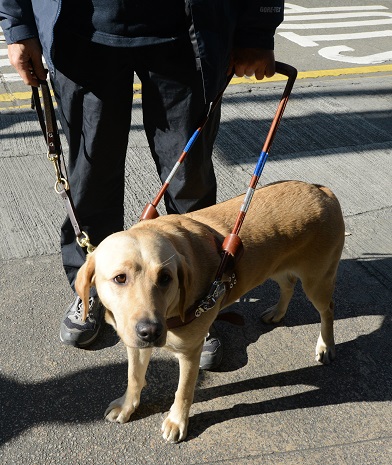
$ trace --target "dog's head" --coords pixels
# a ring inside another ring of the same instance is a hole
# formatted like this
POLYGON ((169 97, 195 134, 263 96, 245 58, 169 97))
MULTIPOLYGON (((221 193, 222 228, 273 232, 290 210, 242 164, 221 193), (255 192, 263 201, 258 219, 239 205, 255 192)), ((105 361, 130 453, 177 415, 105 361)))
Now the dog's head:
POLYGON ((148 228, 147 223, 126 231, 113 234, 100 243, 93 253, 89 254, 85 263, 78 272, 75 287, 84 304, 84 309, 88 308, 88 302, 90 287, 95 286, 98 294, 107 311, 106 320, 115 327, 119 335, 127 346, 141 348, 154 346, 159 347, 165 345, 167 330, 165 322, 168 317, 180 315, 183 319, 185 310, 191 303, 188 297, 191 279, 190 272, 191 268, 184 255, 180 253, 168 235, 158 233, 152 228, 148 228))

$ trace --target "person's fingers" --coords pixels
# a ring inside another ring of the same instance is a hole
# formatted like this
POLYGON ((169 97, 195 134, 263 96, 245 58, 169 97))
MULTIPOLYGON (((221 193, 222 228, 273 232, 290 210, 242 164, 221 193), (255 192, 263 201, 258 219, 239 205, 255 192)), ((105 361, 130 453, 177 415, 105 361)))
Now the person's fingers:
POLYGON ((238 77, 249 76, 247 77, 255 76, 256 80, 261 80, 265 77, 272 77, 275 73, 275 63, 274 52, 270 50, 254 49, 234 49, 231 62, 231 68, 238 77))
POLYGON ((238 77, 243 77, 245 74, 245 66, 241 64, 235 64, 234 67, 235 75, 238 77))
POLYGON ((256 79, 258 80, 262 80, 265 76, 269 77, 271 77, 266 75, 265 68, 266 67, 262 66, 258 68, 257 69, 254 74, 256 79))
POLYGON ((31 74, 32 78, 36 80, 39 86, 39 81, 45 81, 47 77, 47 72, 48 72, 44 67, 41 60, 37 64, 33 64, 32 68, 31 69, 31 74))
POLYGON ((28 62, 22 61, 20 60, 15 62, 14 63, 13 65, 16 70, 22 79, 25 84, 28 85, 39 86, 37 78, 34 73, 31 64, 28 62))
POLYGON ((253 76, 254 74, 255 76, 256 70, 254 65, 250 65, 245 68, 245 75, 249 77, 253 76))
POLYGON ((265 76, 268 77, 272 77, 275 73, 276 72, 275 67, 275 61, 274 54, 272 54, 272 56, 267 62, 265 68, 265 76))
POLYGON ((42 60, 41 49, 37 39, 29 39, 19 43, 10 44, 8 47, 8 54, 11 65, 12 65, 21 77, 24 83, 31 86, 39 86, 39 79, 45 80, 47 72, 43 66, 42 60))
POLYGON ((33 73, 36 77, 37 78, 41 80, 46 80, 47 74, 47 70, 44 68, 41 54, 33 53, 35 54, 32 54, 30 62, 32 66, 32 69, 33 73))

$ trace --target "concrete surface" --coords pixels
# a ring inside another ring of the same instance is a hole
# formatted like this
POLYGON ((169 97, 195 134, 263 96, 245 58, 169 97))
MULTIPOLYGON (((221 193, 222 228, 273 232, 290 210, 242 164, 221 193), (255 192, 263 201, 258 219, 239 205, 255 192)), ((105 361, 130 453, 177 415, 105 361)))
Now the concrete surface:
MULTIPOLYGON (((370 76, 297 81, 264 171, 260 184, 283 179, 301 179, 330 186, 339 197, 345 216, 347 236, 336 289, 336 326, 337 360, 329 367, 318 366, 314 360, 314 350, 319 330, 318 315, 298 287, 283 324, 268 327, 260 322, 259 312, 276 300, 276 288, 269 282, 249 293, 232 307, 245 316, 246 326, 241 328, 219 323, 226 353, 220 372, 200 372, 187 440, 177 445, 166 444, 160 436, 160 425, 173 400, 178 374, 177 362, 167 354, 157 350, 148 371, 148 386, 143 393, 141 406, 127 425, 109 424, 102 419, 107 403, 121 395, 126 385, 126 352, 109 326, 91 350, 77 350, 60 345, 58 335, 61 314, 71 298, 59 257, 59 228, 64 216, 63 206, 53 191, 54 176, 34 112, 25 109, 0 111, 0 293, 0 464, 8 464, 233 464, 305 464, 390 464, 392 460, 392 372, 391 368, 392 236, 391 166, 392 148, 392 75, 379 73, 370 76)), ((282 90, 282 83, 230 86, 224 97, 222 124, 214 155, 219 185, 219 201, 245 192, 282 90)), ((127 193, 126 206, 127 225, 136 222, 145 204, 156 195, 159 185, 142 130, 140 102, 136 100, 126 174, 127 193)))

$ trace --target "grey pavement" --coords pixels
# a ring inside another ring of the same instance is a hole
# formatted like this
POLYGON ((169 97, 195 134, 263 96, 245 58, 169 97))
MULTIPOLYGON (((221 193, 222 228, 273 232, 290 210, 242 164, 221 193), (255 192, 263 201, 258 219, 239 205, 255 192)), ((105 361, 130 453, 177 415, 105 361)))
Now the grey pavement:
MULTIPOLYGON (((277 289, 269 282, 249 293, 232 307, 245 316, 246 325, 240 328, 219 322, 226 354, 220 372, 200 372, 186 441, 176 445, 165 443, 160 434, 161 423, 172 402, 178 377, 177 363, 169 354, 156 350, 148 372, 148 385, 143 392, 141 405, 129 423, 121 426, 103 421, 103 413, 109 402, 123 394, 126 385, 127 365, 125 349, 108 326, 92 350, 78 350, 60 345, 58 334, 62 312, 72 297, 63 273, 59 251, 59 228, 65 213, 61 201, 53 191, 54 173, 33 111, 4 109, 0 113, 0 352, 0 464, 8 464, 260 464, 331 465, 342 464, 391 464, 392 460, 392 370, 389 358, 392 347, 391 318, 392 286, 392 162, 392 73, 297 81, 259 184, 285 179, 298 179, 330 186, 340 200, 346 223, 347 236, 336 288, 336 326, 337 360, 326 368, 314 362, 314 351, 319 329, 319 317, 298 286, 286 318, 281 325, 266 326, 259 320, 260 311, 275 302, 277 289)), ((245 192, 283 88, 280 82, 264 84, 231 85, 224 96, 222 124, 213 156, 219 183, 219 201, 245 192)), ((140 101, 136 99, 129 148, 126 177, 126 217, 128 226, 136 222, 145 204, 157 194, 159 186, 142 128, 140 101)))

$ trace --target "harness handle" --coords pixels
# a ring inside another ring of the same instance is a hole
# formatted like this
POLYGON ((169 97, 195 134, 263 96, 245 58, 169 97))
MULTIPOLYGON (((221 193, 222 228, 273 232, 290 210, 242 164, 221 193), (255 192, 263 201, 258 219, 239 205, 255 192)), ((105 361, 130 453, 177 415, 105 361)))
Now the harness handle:
MULTIPOLYGON (((232 232, 224 239, 222 246, 223 253, 219 267, 214 281, 211 286, 208 295, 186 310, 184 320, 179 317, 174 317, 167 320, 167 325, 169 329, 176 328, 188 324, 203 313, 208 311, 216 305, 217 299, 224 295, 223 299, 227 298, 227 294, 236 283, 236 275, 233 270, 236 261, 240 259, 243 251, 243 244, 238 234, 243 222, 258 181, 267 158, 269 149, 270 149, 296 78, 297 74, 297 70, 291 66, 280 62, 276 62, 276 72, 289 77, 280 102, 266 139, 256 167, 232 232), (224 282, 223 277, 224 272, 229 275, 228 281, 224 282)), ((227 317, 233 322, 231 312, 227 317)), ((225 319, 225 314, 220 315, 225 319)), ((240 324, 244 322, 236 321, 240 324)))
POLYGON ((242 254, 243 245, 238 235, 244 220, 261 174, 267 160, 269 151, 271 147, 290 95, 297 76, 297 70, 290 65, 277 61, 275 64, 276 73, 281 74, 288 77, 287 82, 264 144, 256 166, 235 223, 231 233, 224 240, 222 247, 224 253, 215 279, 216 282, 220 282, 223 275, 234 260, 238 260, 242 254))

